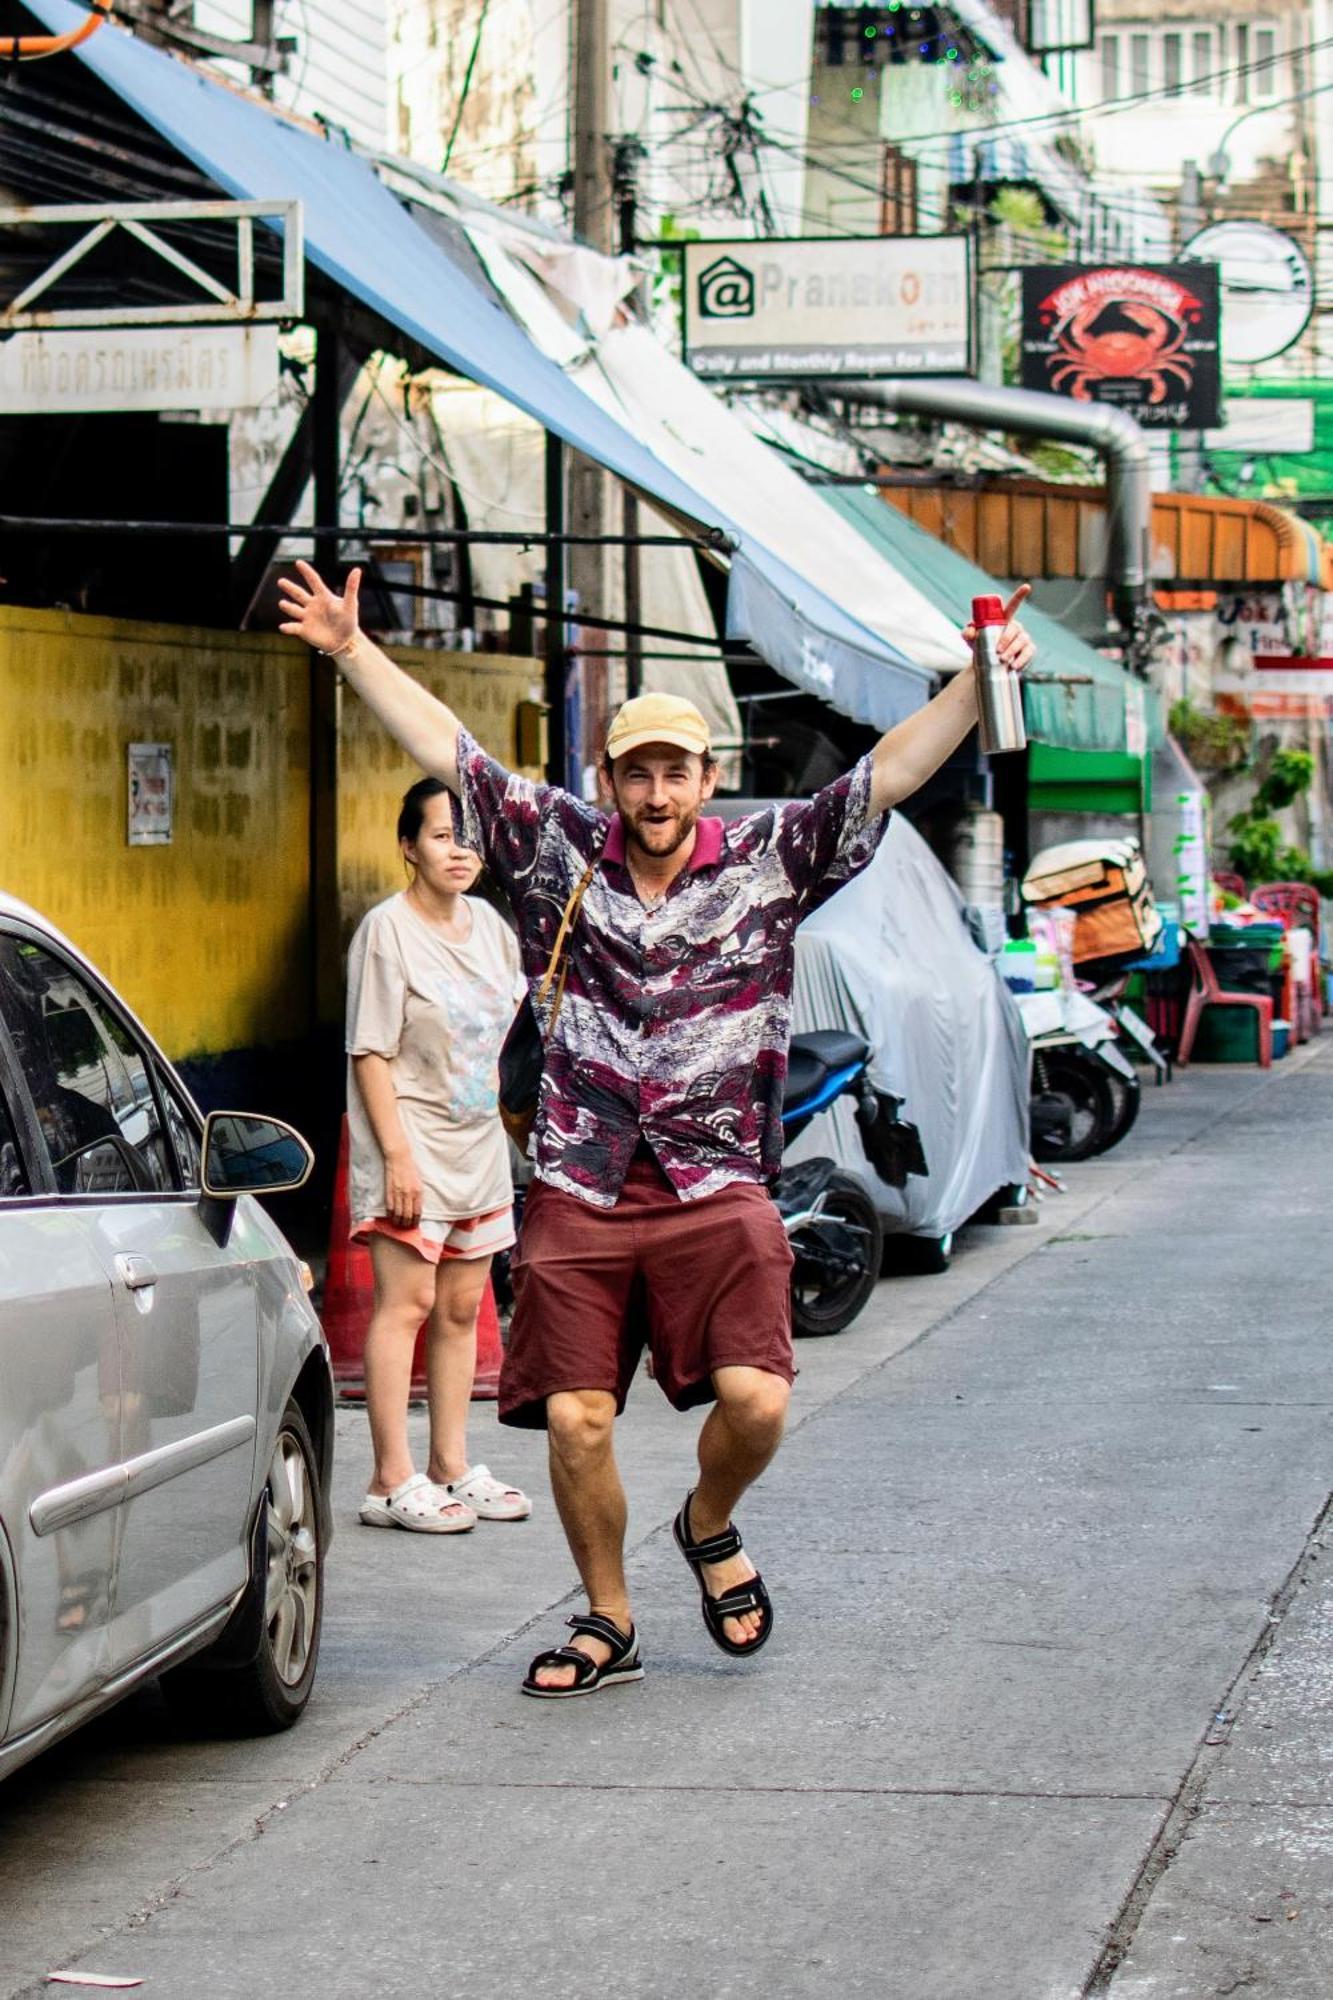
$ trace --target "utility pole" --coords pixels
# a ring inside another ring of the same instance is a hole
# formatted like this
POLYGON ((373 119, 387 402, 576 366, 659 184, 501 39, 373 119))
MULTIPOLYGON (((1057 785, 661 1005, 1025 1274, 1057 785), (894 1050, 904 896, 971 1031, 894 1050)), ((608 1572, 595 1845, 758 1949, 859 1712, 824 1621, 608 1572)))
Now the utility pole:
POLYGON ((610 114, 610 63, 608 0, 573 0, 574 20, 573 158, 572 169, 575 232, 586 244, 607 254, 612 250, 612 163, 609 136, 610 114))
MULTIPOLYGON (((622 489, 622 525, 626 540, 623 551, 623 583, 625 632, 625 694, 632 698, 643 692, 642 636, 635 630, 642 618, 641 548, 630 538, 639 533, 639 506, 637 494, 627 488, 622 489)), ((621 138, 614 148, 613 183, 617 206, 620 254, 631 256, 637 251, 637 216, 638 168, 646 150, 636 138, 621 138)))
MULTIPOLYGON (((575 235, 591 247, 608 255, 613 249, 613 185, 610 131, 610 71, 609 0, 571 0, 573 36, 573 157, 571 163, 575 235)), ((569 455, 568 526, 571 533, 597 536, 606 532, 609 507, 608 479, 602 468, 576 452, 569 455)), ((607 551, 584 543, 569 548, 569 579, 581 607, 594 615, 606 615, 607 551)), ((580 709, 584 718, 585 752, 594 747, 609 703, 605 667, 587 659, 588 633, 580 639, 583 683, 580 709)), ((582 753, 579 745, 569 746, 576 758, 582 753)))

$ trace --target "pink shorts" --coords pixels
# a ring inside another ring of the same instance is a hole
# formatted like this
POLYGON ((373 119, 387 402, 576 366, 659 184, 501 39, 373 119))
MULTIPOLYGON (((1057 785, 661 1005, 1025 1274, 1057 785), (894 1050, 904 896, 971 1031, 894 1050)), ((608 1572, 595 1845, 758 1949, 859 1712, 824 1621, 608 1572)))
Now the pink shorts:
POLYGON ((357 1222, 352 1230, 352 1240, 365 1242, 373 1235, 386 1236, 415 1250, 430 1263, 437 1265, 442 1261, 472 1261, 490 1257, 515 1243, 512 1206, 506 1206, 478 1217, 450 1220, 424 1219, 412 1228, 401 1227, 380 1216, 357 1222))

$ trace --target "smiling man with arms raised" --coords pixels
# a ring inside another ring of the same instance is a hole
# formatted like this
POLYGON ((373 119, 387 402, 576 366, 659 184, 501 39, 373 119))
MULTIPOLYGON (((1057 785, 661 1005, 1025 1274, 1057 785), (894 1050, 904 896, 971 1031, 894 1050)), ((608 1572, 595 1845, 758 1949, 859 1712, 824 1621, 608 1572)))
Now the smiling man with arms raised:
MULTIPOLYGON (((699 1477, 675 1521, 675 1537, 699 1582, 704 1620, 715 1643, 736 1657, 759 1651, 773 1629, 772 1603, 731 1522, 732 1510, 779 1446, 793 1377, 787 1240, 765 1185, 778 1172, 796 925, 872 859, 891 807, 917 790, 976 724, 974 676, 963 672, 929 704, 885 735, 851 771, 808 801, 791 801, 728 824, 701 813, 718 780, 705 721, 689 702, 654 693, 627 702, 611 724, 601 778, 608 811, 507 771, 480 748, 450 710, 394 665, 357 627, 358 571, 338 597, 303 563, 300 582, 284 582, 284 630, 328 655, 407 752, 460 799, 465 832, 511 900, 530 988, 541 979, 572 893, 589 876, 569 942, 569 977, 546 1059, 534 1139, 536 1169, 514 1267, 516 1303, 499 1396, 501 1422, 548 1429, 553 1493, 590 1602, 570 1645, 537 1656, 522 1687, 527 1694, 570 1699, 643 1674, 622 1559, 627 1510, 611 1439, 646 1337, 656 1379, 677 1409, 712 1403, 698 1440, 699 1477)), ((1000 647, 1013 671, 1029 663, 1032 641, 1010 621, 1000 647)))

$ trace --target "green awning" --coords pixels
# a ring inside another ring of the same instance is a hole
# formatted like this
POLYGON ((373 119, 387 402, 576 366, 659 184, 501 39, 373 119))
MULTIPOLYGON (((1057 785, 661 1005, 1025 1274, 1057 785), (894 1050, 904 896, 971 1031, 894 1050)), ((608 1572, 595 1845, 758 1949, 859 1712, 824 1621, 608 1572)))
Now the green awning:
MULTIPOLYGON (((1038 647, 1037 659, 1024 687, 1027 731, 1034 741, 1067 749, 1127 754, 1126 704, 1141 704, 1149 749, 1162 739, 1160 705, 1152 691, 1070 632, 1055 619, 1028 604, 1022 616, 1038 647)), ((966 624, 974 595, 1004 593, 1004 587, 967 559, 947 547, 886 501, 872 487, 824 487, 824 497, 958 626, 966 624)))
POLYGON ((1028 803, 1030 812, 1121 814, 1132 815, 1152 810, 1151 774, 1152 760, 1114 752, 1076 751, 1036 741, 1030 750, 1028 803))

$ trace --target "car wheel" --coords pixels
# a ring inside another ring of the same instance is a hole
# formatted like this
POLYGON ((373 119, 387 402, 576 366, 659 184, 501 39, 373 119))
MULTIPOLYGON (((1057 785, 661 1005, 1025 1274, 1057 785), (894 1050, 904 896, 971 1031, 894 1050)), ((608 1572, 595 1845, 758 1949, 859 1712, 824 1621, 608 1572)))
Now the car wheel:
POLYGON ((940 1275, 951 1267, 954 1238, 951 1230, 938 1237, 891 1236, 886 1239, 884 1253, 884 1269, 887 1275, 940 1275))
POLYGON ((273 1450, 262 1506, 262 1527, 255 1537, 249 1599, 258 1609, 259 1638, 253 1657, 235 1666, 210 1665, 207 1652, 164 1678, 164 1686, 174 1708, 211 1727, 239 1734, 271 1733, 291 1727, 302 1715, 314 1684, 322 1625, 324 1550, 318 1457, 300 1407, 293 1399, 286 1407, 273 1450))

